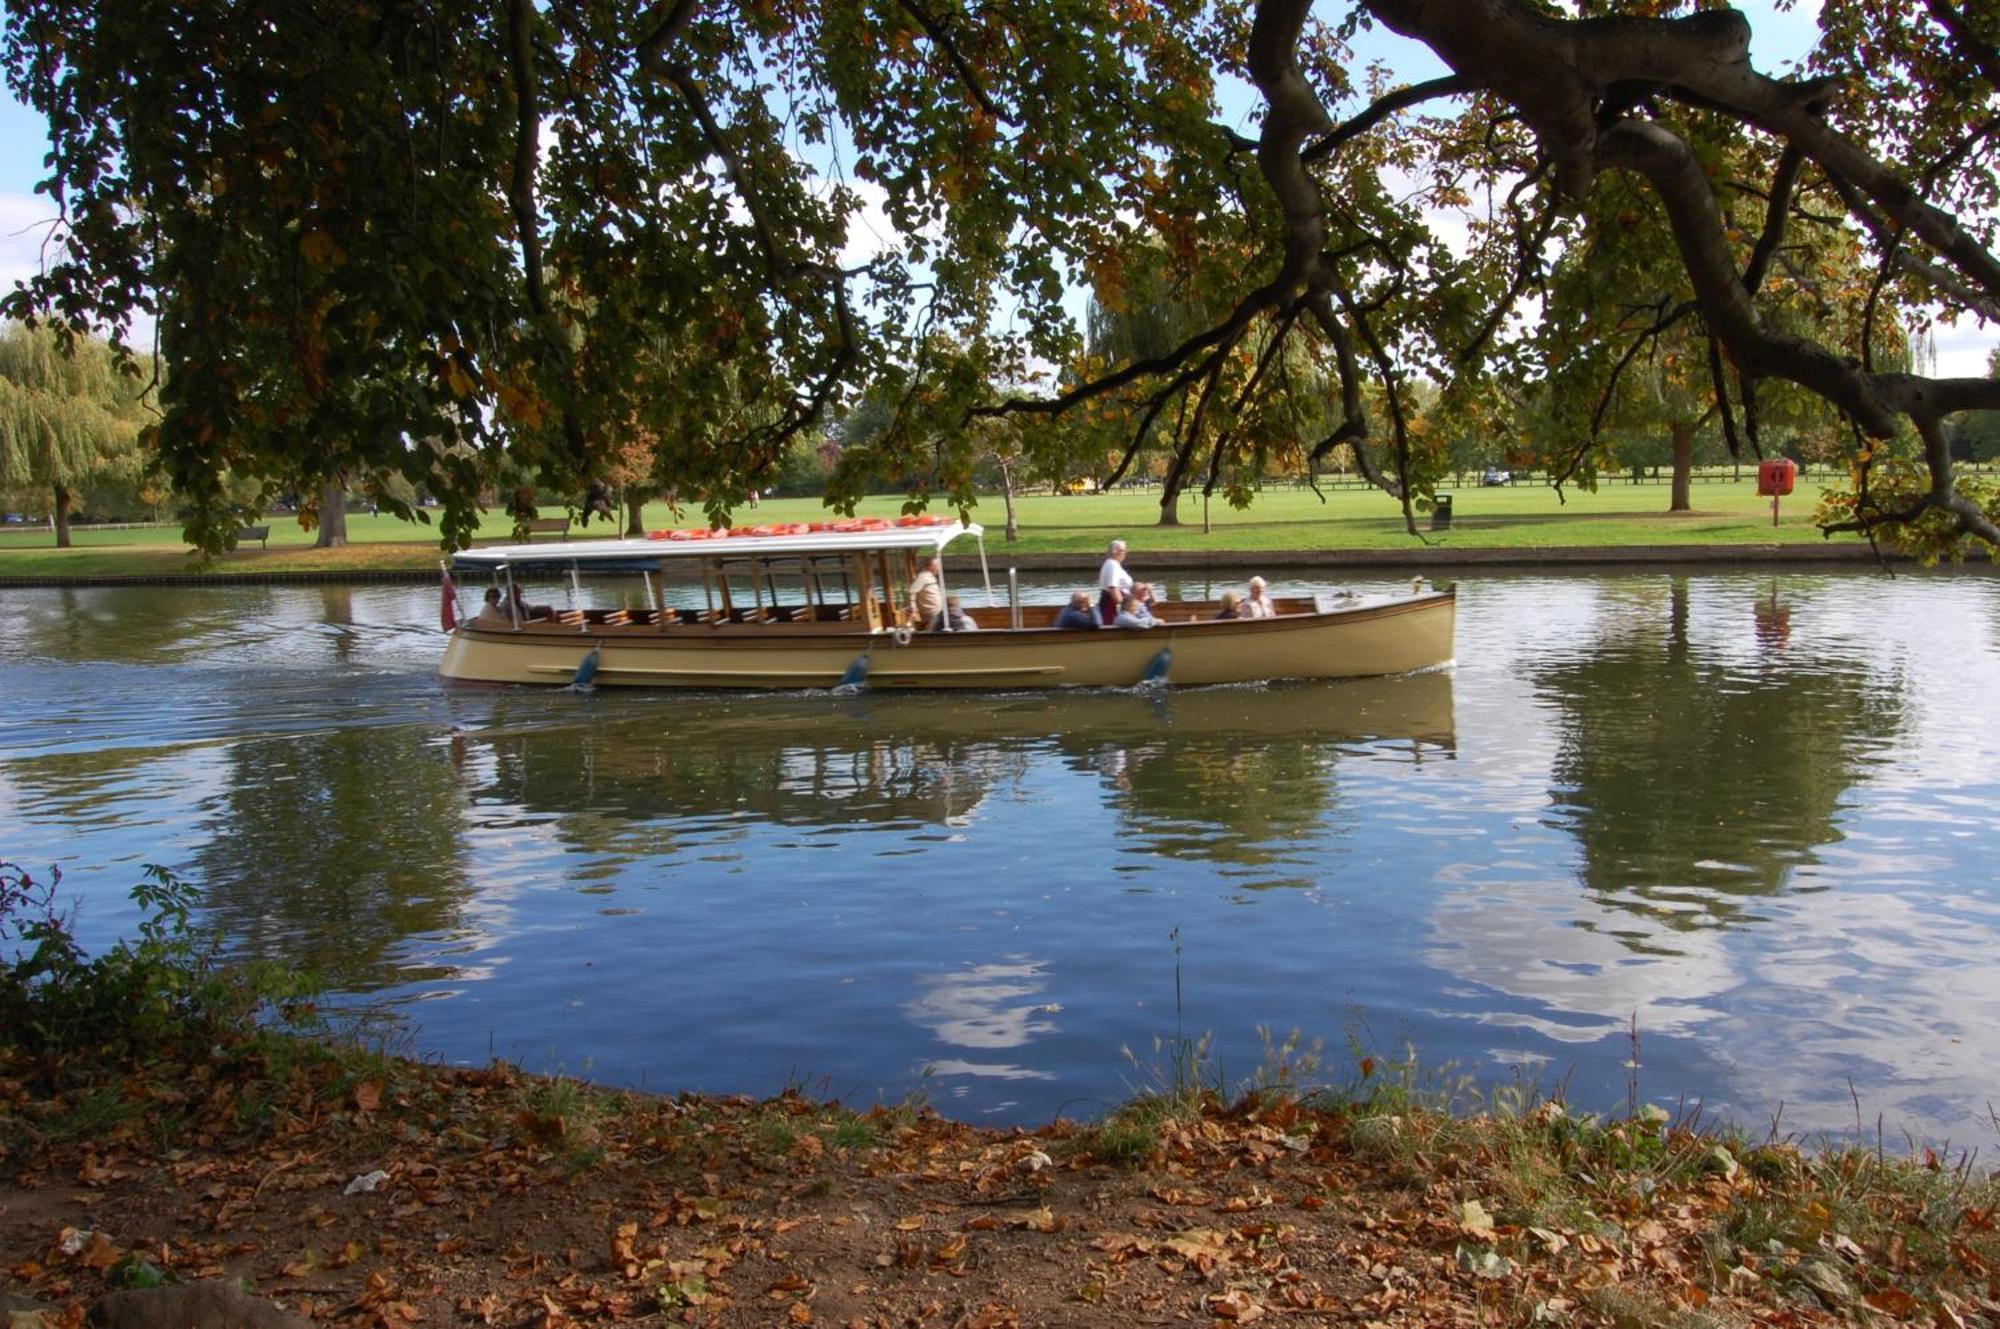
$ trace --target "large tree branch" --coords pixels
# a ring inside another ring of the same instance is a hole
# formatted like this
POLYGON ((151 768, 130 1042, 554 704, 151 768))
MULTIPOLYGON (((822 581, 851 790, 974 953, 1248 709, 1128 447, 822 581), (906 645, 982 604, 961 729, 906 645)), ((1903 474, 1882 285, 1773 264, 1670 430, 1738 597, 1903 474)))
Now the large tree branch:
POLYGON ((532 0, 509 0, 508 13, 510 66, 516 105, 516 141, 508 199, 514 216, 522 256, 523 276, 530 307, 537 316, 545 317, 548 311, 543 268, 542 244, 536 198, 536 174, 539 164, 539 117, 537 87, 533 66, 533 34, 534 12, 532 0))
POLYGON ((1333 349, 1342 392, 1342 421, 1334 430, 1317 444, 1309 455, 1309 463, 1316 463, 1342 443, 1350 443, 1365 477, 1387 490, 1389 486, 1376 474, 1371 474, 1363 446, 1369 433, 1361 388, 1361 375, 1351 335, 1334 310, 1328 289, 1317 288, 1309 294, 1306 307, 1333 349))
POLYGON ((666 49, 682 36, 692 22, 699 8, 699 0, 674 0, 671 4, 663 5, 654 11, 656 18, 646 35, 639 40, 637 51, 643 66, 654 67, 663 59, 666 49))
POLYGON ((1284 222, 1285 253, 1280 271, 1272 283, 1281 302, 1306 285, 1324 245, 1326 228, 1323 200, 1318 187, 1300 159, 1300 147, 1311 133, 1327 130, 1331 120, 1297 62, 1297 48, 1312 0, 1264 0, 1258 5, 1249 40, 1248 69, 1268 105, 1257 154, 1260 168, 1278 199, 1284 222))
POLYGON ((1771 260, 1784 237, 1791 202, 1804 162, 1804 154, 1794 145, 1788 144, 1780 158, 1768 196, 1764 226, 1744 272, 1743 286, 1753 296, 1761 286, 1771 260))
POLYGON ((1948 0, 1924 0, 1926 10, 1947 34, 1956 53, 1975 68, 1992 89, 2000 90, 2000 53, 1991 41, 1974 32, 1956 6, 1948 0))
POLYGON ((916 0, 901 0, 902 7, 918 22, 937 49, 945 55, 960 83, 984 113, 993 119, 1012 126, 1019 123, 1003 111, 992 98, 977 73, 952 39, 944 24, 932 15, 916 0))
POLYGON ((1416 525, 1409 470, 1410 456, 1410 439, 1397 376, 1393 363, 1366 314, 1349 296, 1345 290, 1335 290, 1343 309, 1375 363, 1377 374, 1381 380, 1395 440, 1396 477, 1392 493, 1399 499, 1408 533, 1422 539, 1416 525))
POLYGON ((1607 129, 1599 143, 1600 164, 1632 169, 1649 179, 1665 209, 1685 268, 1710 329, 1723 340, 1740 366, 1797 382, 1851 413, 1873 436, 1886 437, 1895 430, 1894 414, 1868 379, 1821 346, 1798 337, 1766 331, 1736 270, 1715 197, 1700 163, 1685 143, 1657 124, 1628 120, 1607 129))
POLYGON ((1564 20, 1549 17, 1520 0, 1367 0, 1367 7, 1391 29, 1428 45, 1458 74, 1471 77, 1518 107, 1553 163, 1557 187, 1570 198, 1582 198, 1594 177, 1599 100, 1611 89, 1625 84, 1676 83, 1684 66, 1697 63, 1740 65, 1747 59, 1749 25, 1734 11, 1707 11, 1674 20, 1604 19, 1564 20))
POLYGON ((1727 374, 1720 340, 1712 332, 1706 337, 1708 366, 1714 402, 1721 419, 1725 446, 1732 459, 1741 459, 1742 451, 1737 430, 1735 413, 1729 396, 1727 374))
POLYGON ((1367 7, 1394 30, 1427 44, 1457 72, 1473 76, 1520 109, 1556 166, 1557 185, 1570 197, 1581 197, 1604 158, 1598 151, 1598 103, 1614 88, 1648 81, 1677 96, 1709 106, 1787 140, 1831 173, 1851 181, 1898 225, 1910 229, 1976 286, 2000 299, 2000 262, 1948 212, 1927 202, 1908 181, 1826 123, 1823 115, 1830 83, 1784 82, 1758 74, 1748 63, 1749 23, 1733 10, 1714 10, 1670 20, 1620 18, 1569 20, 1548 17, 1521 0, 1367 0, 1367 7))
POLYGON ((1517 228, 1515 269, 1507 291, 1489 312, 1488 316, 1459 352, 1461 359, 1469 361, 1480 352, 1518 302, 1530 283, 1540 274, 1541 252, 1557 222, 1558 212, 1552 201, 1543 211, 1531 233, 1526 227, 1517 228))
POLYGON ((1311 164, 1326 159, 1346 143, 1366 132, 1397 112, 1439 97, 1458 95, 1476 90, 1479 84, 1467 75, 1454 74, 1401 88, 1379 98, 1370 106, 1333 129, 1301 154, 1302 161, 1311 164))
MULTIPOLYGON (((1694 301, 1687 301, 1664 309, 1650 326, 1640 332, 1626 348, 1610 374, 1592 416, 1590 436, 1594 442, 1601 434, 1603 421, 1609 410, 1622 375, 1642 350, 1686 316, 1699 308, 1694 301)), ((1582 457, 1580 452, 1556 483, 1559 489, 1562 482, 1572 476, 1582 457)))
POLYGON ((1143 378, 1160 376, 1181 369, 1190 359, 1239 334, 1257 314, 1278 304, 1281 297, 1275 284, 1265 284, 1246 295, 1222 322, 1190 337, 1164 355, 1132 363, 1088 381, 1054 398, 1013 398, 994 404, 975 407, 968 412, 969 418, 1002 416, 1016 413, 1056 415, 1081 402, 1098 397, 1143 378))
POLYGON ((1956 272, 1925 260, 1897 242, 1900 233, 1857 188, 1837 175, 1828 174, 1828 180, 1853 217, 1871 236, 1882 253, 1892 255, 1897 269, 1923 282, 1988 321, 2000 322, 2000 300, 1968 282, 1956 272))
POLYGON ((535 76, 533 30, 536 17, 532 0, 509 0, 508 13, 510 67, 517 112, 515 150, 508 196, 519 236, 526 296, 544 346, 555 363, 564 388, 559 408, 564 437, 577 480, 587 480, 587 443, 575 403, 574 363, 568 346, 555 326, 546 291, 541 233, 536 196, 536 174, 540 166, 538 84, 535 76))
MULTIPOLYGON (((1232 404, 1232 417, 1240 418, 1242 411, 1253 399, 1271 367, 1277 363, 1288 335, 1299 313, 1299 306, 1295 304, 1283 312, 1267 341, 1254 370, 1232 404)), ((1233 428, 1220 431, 1213 449, 1203 492, 1205 498, 1211 496, 1219 477, 1221 461, 1227 445, 1233 437, 1233 428)))

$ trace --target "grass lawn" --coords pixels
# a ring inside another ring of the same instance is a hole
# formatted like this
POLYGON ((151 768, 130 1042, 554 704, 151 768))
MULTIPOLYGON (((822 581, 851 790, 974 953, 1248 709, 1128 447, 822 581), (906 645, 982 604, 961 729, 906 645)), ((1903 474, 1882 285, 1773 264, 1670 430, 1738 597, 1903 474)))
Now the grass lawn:
MULTIPOLYGON (((1450 531, 1432 532, 1420 515, 1426 538, 1444 548, 1514 548, 1815 543, 1823 539, 1811 522, 1819 491, 1807 483, 1783 503, 1780 525, 1771 525, 1769 500, 1756 497, 1753 478, 1699 482, 1693 487, 1694 512, 1668 516, 1669 488, 1663 484, 1609 484, 1595 493, 1567 490, 1564 503, 1545 485, 1453 489, 1454 521, 1450 531)), ((1042 494, 1016 499, 1022 537, 1014 553, 1094 552, 1118 536, 1145 550, 1306 551, 1413 547, 1395 502, 1375 490, 1327 490, 1324 503, 1308 490, 1271 490, 1241 513, 1218 501, 1210 507, 1211 532, 1202 531, 1203 505, 1198 495, 1181 502, 1179 528, 1160 528, 1157 490, 1053 497, 1042 494)), ((269 550, 249 544, 215 562, 216 572, 432 569, 440 556, 433 528, 379 515, 353 514, 348 518, 349 547, 319 551, 293 518, 272 515, 269 550)), ((176 527, 104 530, 87 526, 73 528, 74 548, 59 551, 46 527, 0 530, 0 576, 186 573, 196 569, 176 527)), ((824 519, 828 514, 817 499, 773 499, 738 515, 744 524, 824 519)), ((989 547, 999 548, 1005 508, 997 495, 983 497, 972 517, 990 527, 989 547)), ((694 510, 677 522, 662 503, 646 510, 648 528, 698 523, 694 510)), ((491 513, 481 528, 480 540, 505 540, 511 529, 505 514, 491 513)), ((864 503, 860 515, 896 515, 902 500, 886 495, 864 503)), ((613 527, 597 522, 571 530, 580 538, 610 537, 613 527)))

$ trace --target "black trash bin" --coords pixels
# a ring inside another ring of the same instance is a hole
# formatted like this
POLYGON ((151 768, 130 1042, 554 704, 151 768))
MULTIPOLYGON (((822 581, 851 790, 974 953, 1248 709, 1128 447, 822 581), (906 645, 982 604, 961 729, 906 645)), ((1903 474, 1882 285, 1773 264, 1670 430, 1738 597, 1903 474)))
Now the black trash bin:
POLYGON ((1434 530, 1445 530, 1451 528, 1453 516, 1453 496, 1448 493, 1440 493, 1435 495, 1430 527, 1434 530))

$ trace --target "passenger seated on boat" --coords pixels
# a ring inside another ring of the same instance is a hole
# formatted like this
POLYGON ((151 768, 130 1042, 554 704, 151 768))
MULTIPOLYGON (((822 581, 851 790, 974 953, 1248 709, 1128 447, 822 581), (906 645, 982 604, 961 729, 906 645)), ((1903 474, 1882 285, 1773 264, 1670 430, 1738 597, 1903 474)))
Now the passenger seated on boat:
POLYGON ((1253 576, 1249 583, 1249 593, 1242 605, 1239 617, 1249 619, 1272 618, 1275 614, 1275 607, 1267 592, 1267 582, 1260 576, 1253 576))
POLYGON ((531 605, 526 602, 518 585, 512 587, 514 611, 521 621, 552 618, 555 612, 552 606, 544 605, 531 605))
POLYGON ((930 621, 931 629, 958 632, 979 631, 979 624, 963 611, 958 596, 947 597, 945 609, 930 621))
POLYGON ((1233 591, 1226 591, 1221 597, 1221 609, 1214 617, 1219 620, 1230 620, 1242 617, 1242 597, 1233 591))
POLYGON ((1092 597, 1088 591, 1078 590, 1072 594, 1069 602, 1056 617, 1054 627, 1061 629, 1095 629, 1104 625, 1095 610, 1092 597))
POLYGON ((941 557, 934 555, 929 558, 910 584, 908 596, 915 622, 929 625, 945 610, 945 598, 941 581, 942 567, 941 557))
POLYGON ((1119 628, 1136 629, 1150 629, 1158 626, 1158 620, 1152 616, 1146 604, 1134 593, 1127 593, 1113 625, 1119 628))
POLYGON ((503 605, 500 587, 494 586, 485 591, 483 607, 473 621, 475 626, 484 627, 512 627, 512 620, 503 605))

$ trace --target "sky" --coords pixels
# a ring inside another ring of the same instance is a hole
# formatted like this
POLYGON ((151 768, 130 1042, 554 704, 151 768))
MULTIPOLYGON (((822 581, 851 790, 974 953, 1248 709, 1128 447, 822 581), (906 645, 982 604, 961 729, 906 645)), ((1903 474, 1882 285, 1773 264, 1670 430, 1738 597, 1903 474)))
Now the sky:
MULTIPOLYGON (((45 175, 46 123, 38 113, 0 92, 0 290, 9 289, 36 270, 53 209, 47 200, 33 193, 34 185, 45 175)), ((1770 0, 1739 0, 1739 7, 1750 15, 1753 27, 1752 63, 1767 73, 1782 75, 1809 50, 1817 36, 1815 0, 1803 0, 1780 12, 1770 0)), ((1936 330, 1937 374, 1985 377, 1988 352, 2000 345, 2000 329, 1965 320, 1958 328, 1941 327, 1936 330)), ((1426 50, 1380 30, 1364 38, 1361 59, 1382 58, 1414 81, 1444 72, 1426 50)), ((886 227, 877 210, 871 209, 858 217, 850 234, 849 251, 859 253, 871 247, 871 235, 886 227)))

